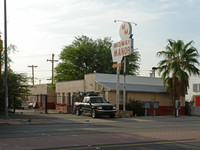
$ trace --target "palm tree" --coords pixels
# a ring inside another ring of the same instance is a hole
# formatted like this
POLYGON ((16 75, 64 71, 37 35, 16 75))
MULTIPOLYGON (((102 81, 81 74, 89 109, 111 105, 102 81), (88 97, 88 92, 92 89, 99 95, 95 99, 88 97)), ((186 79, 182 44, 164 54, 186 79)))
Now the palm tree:
POLYGON ((183 100, 185 97, 185 95, 189 86, 189 77, 192 75, 199 75, 199 69, 195 66, 199 65, 198 59, 199 55, 199 54, 196 48, 192 46, 193 41, 191 41, 185 45, 183 41, 182 40, 174 41, 176 40, 168 39, 168 44, 165 51, 158 51, 157 56, 161 57, 161 55, 164 59, 159 62, 158 65, 158 70, 164 81, 164 85, 165 87, 169 92, 171 94, 172 102, 174 105, 176 99, 183 100))

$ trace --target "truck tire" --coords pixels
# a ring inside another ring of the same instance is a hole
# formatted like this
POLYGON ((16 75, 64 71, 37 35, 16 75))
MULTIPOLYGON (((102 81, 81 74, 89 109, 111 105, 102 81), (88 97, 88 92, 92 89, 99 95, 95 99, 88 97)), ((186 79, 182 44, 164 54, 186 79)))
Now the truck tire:
POLYGON ((78 107, 76 107, 76 114, 77 116, 81 115, 80 108, 78 107))
POLYGON ((95 109, 92 109, 91 115, 93 118, 97 118, 97 115, 95 109))
POLYGON ((115 118, 115 114, 111 114, 110 117, 111 118, 115 118))

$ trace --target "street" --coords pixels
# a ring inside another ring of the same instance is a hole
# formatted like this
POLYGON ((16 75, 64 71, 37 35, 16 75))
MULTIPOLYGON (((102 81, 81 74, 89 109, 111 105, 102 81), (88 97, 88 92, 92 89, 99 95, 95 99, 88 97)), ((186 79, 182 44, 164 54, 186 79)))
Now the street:
POLYGON ((82 149, 87 150, 94 150, 98 149, 107 150, 122 150, 120 149, 127 150, 132 150, 132 149, 136 150, 147 149, 145 150, 152 149, 159 149, 166 150, 173 149, 177 150, 190 149, 199 149, 200 145, 200 139, 190 140, 172 141, 168 141, 154 142, 136 143, 130 143, 111 145, 105 145, 91 146, 87 146, 66 148, 56 149, 59 150, 73 150, 77 149, 82 150, 82 149))
POLYGON ((120 118, 116 118, 112 119, 107 117, 103 117, 94 119, 87 115, 76 116, 71 114, 61 114, 53 113, 45 114, 37 111, 27 112, 24 110, 22 114, 19 110, 16 114, 11 114, 9 121, 0 120, 0 149, 62 149, 66 150, 71 149, 102 149, 104 150, 121 149, 125 150, 132 149, 199 149, 200 145, 200 117, 188 116, 182 116, 178 117, 170 116, 158 116, 154 117, 150 116, 146 117, 120 118))

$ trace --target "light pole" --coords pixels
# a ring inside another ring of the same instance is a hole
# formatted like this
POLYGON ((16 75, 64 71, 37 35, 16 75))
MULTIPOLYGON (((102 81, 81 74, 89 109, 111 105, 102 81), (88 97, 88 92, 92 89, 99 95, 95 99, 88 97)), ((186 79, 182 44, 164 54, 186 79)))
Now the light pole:
POLYGON ((4 49, 5 55, 4 53, 5 57, 5 120, 9 120, 8 115, 8 70, 7 66, 8 68, 7 63, 7 15, 6 4, 6 0, 4 0, 4 35, 5 33, 4 40, 4 49))
POLYGON ((1 53, 3 50, 3 41, 1 39, 1 31, 0 34, 0 80, 1 78, 1 64, 2 66, 1 61, 2 61, 1 58, 1 53))

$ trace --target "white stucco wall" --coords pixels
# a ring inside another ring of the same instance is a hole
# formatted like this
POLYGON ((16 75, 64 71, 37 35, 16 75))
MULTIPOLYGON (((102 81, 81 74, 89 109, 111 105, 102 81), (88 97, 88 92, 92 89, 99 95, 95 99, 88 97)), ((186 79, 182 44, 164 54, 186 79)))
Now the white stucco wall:
POLYGON ((193 92, 193 84, 200 84, 200 76, 191 76, 189 80, 189 84, 188 95, 187 93, 185 97, 186 101, 191 101, 193 95, 197 95, 200 94, 200 92, 193 92))

